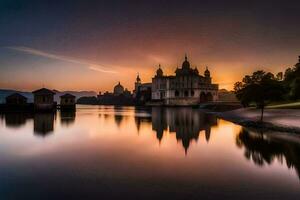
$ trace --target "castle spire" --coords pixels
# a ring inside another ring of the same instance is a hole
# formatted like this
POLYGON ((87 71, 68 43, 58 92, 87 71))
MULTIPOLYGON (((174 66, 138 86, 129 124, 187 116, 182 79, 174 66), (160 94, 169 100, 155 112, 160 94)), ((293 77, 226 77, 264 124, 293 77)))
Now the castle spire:
POLYGON ((139 76, 139 72, 138 72, 136 80, 136 82, 140 82, 141 80, 139 76))
POLYGON ((157 76, 161 76, 159 77, 163 76, 163 72, 161 68, 161 65, 159 63, 159 67, 156 72, 157 76))
POLYGON ((187 61, 187 54, 185 52, 185 61, 187 61))

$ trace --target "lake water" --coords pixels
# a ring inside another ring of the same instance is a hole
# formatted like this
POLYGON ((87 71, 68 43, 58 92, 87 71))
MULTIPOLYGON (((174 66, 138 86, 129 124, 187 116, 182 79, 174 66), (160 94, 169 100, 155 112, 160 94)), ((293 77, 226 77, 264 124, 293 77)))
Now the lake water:
POLYGON ((191 108, 165 108, 139 109, 132 107, 86 106, 78 106, 76 113, 38 114, 33 115, 25 114, 13 114, 1 115, 0 120, 0 199, 158 199, 300 199, 300 144, 292 142, 286 142, 269 137, 265 134, 251 131, 227 121, 221 120, 191 108))

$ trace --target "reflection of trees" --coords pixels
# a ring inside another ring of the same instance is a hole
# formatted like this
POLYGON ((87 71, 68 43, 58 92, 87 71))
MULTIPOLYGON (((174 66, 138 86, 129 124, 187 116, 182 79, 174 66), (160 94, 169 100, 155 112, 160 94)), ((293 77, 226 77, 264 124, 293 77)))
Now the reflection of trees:
POLYGON ((60 118, 61 124, 66 125, 70 125, 74 123, 75 122, 76 112, 74 111, 61 111, 60 114, 60 118))
POLYGON ((290 168, 295 168, 298 175, 300 178, 300 145, 295 143, 286 141, 284 142, 270 138, 267 138, 265 134, 248 131, 244 128, 236 138, 236 143, 238 147, 245 147, 245 151, 244 156, 249 160, 251 159, 257 166, 262 166, 266 164, 270 165, 276 158, 279 162, 283 163, 283 158, 285 158, 287 167, 290 168))
POLYGON ((161 108, 157 107, 152 109, 152 126, 153 130, 155 130, 157 135, 157 139, 160 140, 163 138, 163 131, 169 127, 169 132, 175 132, 177 140, 181 141, 186 152, 189 147, 191 141, 193 140, 197 141, 199 137, 200 131, 204 130, 206 139, 208 142, 210 138, 210 131, 211 127, 217 124, 217 120, 214 116, 203 113, 196 109, 188 108, 161 108))
POLYGON ((53 132, 54 128, 54 120, 55 114, 53 113, 36 113, 34 116, 34 133, 37 135, 42 136, 46 136, 53 132))

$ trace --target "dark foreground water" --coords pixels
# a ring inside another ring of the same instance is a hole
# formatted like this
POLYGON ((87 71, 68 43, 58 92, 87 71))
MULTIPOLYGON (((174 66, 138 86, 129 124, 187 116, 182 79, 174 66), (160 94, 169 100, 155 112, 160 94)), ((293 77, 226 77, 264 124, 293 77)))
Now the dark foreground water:
POLYGON ((247 130, 239 126, 189 108, 172 108, 166 109, 154 108, 149 110, 124 107, 79 106, 76 113, 38 114, 34 115, 16 114, 2 115, 0 119, 0 199, 144 199, 300 199, 300 183, 299 179, 300 165, 300 144, 293 142, 285 142, 277 139, 271 138, 266 134, 247 130))

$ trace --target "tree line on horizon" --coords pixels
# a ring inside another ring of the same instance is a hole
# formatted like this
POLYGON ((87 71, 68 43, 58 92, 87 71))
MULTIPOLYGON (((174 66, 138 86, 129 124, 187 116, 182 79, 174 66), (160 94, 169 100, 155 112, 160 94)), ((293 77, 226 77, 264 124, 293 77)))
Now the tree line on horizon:
POLYGON ((261 109, 261 121, 263 121, 263 117, 265 106, 273 102, 286 101, 295 101, 300 100, 300 62, 293 67, 286 69, 284 73, 280 72, 275 75, 272 73, 261 70, 253 72, 251 75, 246 75, 241 81, 234 83, 234 91, 238 100, 239 100, 244 107, 248 107, 254 104, 257 108, 261 109))

